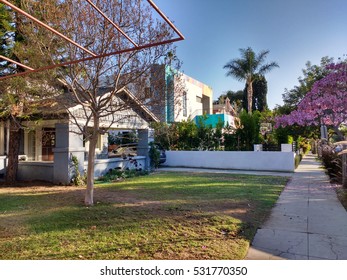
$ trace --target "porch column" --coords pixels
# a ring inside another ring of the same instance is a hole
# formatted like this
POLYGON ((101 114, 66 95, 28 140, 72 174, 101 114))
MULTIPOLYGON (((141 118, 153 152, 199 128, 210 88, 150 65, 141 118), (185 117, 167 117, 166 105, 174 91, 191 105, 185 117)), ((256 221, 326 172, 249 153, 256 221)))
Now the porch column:
POLYGON ((138 132, 139 142, 138 140, 137 155, 140 156, 145 156, 146 158, 146 163, 144 167, 144 170, 150 170, 150 166, 149 149, 149 143, 153 141, 154 141, 154 130, 152 129, 139 129, 138 132))
POLYGON ((83 146, 83 140, 82 136, 78 134, 78 128, 70 124, 66 123, 58 123, 55 125, 56 141, 56 145, 54 150, 54 183, 59 184, 70 184, 72 179, 73 173, 74 168, 72 164, 72 157, 76 156, 78 160, 80 174, 84 174, 84 155, 85 149, 83 146))

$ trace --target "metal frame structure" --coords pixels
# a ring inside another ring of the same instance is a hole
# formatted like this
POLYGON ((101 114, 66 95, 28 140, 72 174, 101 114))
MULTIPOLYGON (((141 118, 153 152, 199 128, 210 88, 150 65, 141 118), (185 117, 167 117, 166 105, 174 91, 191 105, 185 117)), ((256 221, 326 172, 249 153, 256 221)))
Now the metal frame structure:
POLYGON ((4 56, 0 55, 0 58, 7 61, 22 67, 27 70, 21 73, 11 74, 6 76, 0 77, 0 80, 2 80, 17 76, 21 76, 33 73, 56 68, 68 65, 76 64, 81 62, 109 56, 116 55, 133 51, 136 51, 157 46, 171 43, 179 41, 184 40, 184 36, 182 34, 152 0, 146 0, 149 4, 158 14, 172 29, 176 33, 177 37, 159 42, 154 42, 142 45, 137 44, 115 23, 110 19, 90 0, 85 0, 88 4, 100 14, 106 20, 124 36, 134 47, 118 50, 113 52, 101 54, 95 54, 64 35, 21 9, 6 0, 0 0, 0 2, 33 21, 42 27, 50 31, 56 35, 62 38, 85 52, 90 55, 90 56, 76 60, 64 62, 62 63, 49 65, 47 66, 34 69, 29 66, 20 63, 10 59, 4 56))

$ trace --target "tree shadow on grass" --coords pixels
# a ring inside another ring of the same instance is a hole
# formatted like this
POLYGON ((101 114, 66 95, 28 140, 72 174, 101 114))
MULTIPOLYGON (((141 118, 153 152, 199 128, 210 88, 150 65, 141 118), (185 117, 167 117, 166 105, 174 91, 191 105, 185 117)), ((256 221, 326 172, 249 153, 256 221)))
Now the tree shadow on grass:
MULTIPOLYGON (((58 187, 18 189, 11 192, 0 192, 0 219, 15 222, 15 219, 27 228, 22 242, 46 242, 47 249, 51 243, 66 244, 77 243, 78 251, 92 258, 164 258, 216 258, 212 251, 222 251, 237 245, 241 240, 251 241, 257 229, 266 218, 282 189, 279 185, 283 184, 283 178, 279 181, 273 180, 269 185, 269 179, 249 180, 246 184, 239 180, 230 179, 234 185, 229 185, 224 182, 211 186, 211 179, 206 186, 204 180, 198 183, 193 180, 179 180, 182 184, 175 185, 175 181, 169 179, 165 186, 159 177, 158 182, 135 181, 95 188, 95 207, 85 207, 83 204, 84 188, 58 187), (135 250, 141 251, 138 256, 134 254, 135 250), (121 247, 121 253, 116 252, 121 247), (200 248, 204 246, 209 249, 200 248)), ((66 253, 53 253, 54 258, 66 258, 66 253)), ((70 249, 69 257, 75 258, 74 250, 70 249)), ((232 253, 225 252, 226 257, 232 253)), ((50 257, 49 252, 44 258, 50 257)))

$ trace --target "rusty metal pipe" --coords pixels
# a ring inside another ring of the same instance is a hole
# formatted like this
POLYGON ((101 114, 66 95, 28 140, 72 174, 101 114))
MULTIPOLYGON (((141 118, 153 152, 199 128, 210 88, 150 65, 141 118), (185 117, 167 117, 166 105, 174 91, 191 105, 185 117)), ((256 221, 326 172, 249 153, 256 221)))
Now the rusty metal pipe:
POLYGON ((159 8, 152 0, 147 0, 148 2, 156 11, 169 25, 176 33, 181 39, 182 40, 184 40, 185 39, 183 35, 176 27, 168 18, 159 8))
POLYGON ((22 76, 28 74, 34 73, 46 70, 50 70, 59 67, 75 64, 86 61, 89 61, 94 59, 101 58, 109 56, 116 55, 124 53, 133 51, 137 51, 148 48, 179 41, 183 40, 180 38, 176 38, 172 39, 166 40, 165 41, 147 44, 140 46, 122 50, 117 51, 109 53, 103 54, 98 55, 94 57, 91 57, 75 60, 62 63, 51 65, 39 68, 33 70, 29 70, 25 72, 19 73, 14 74, 2 77, 0 77, 0 81, 1 80, 18 76, 22 76))
POLYGON ((58 36, 62 38, 79 48, 91 55, 93 56, 97 56, 94 53, 88 50, 76 42, 57 31, 53 28, 49 26, 41 21, 32 16, 16 6, 5 0, 0 0, 0 2, 1 2, 10 7, 14 10, 21 14, 25 16, 36 23, 52 32, 58 36))
POLYGON ((34 69, 30 67, 20 63, 9 58, 5 57, 1 55, 0 54, 0 58, 12 63, 17 65, 28 70, 33 71, 34 69))
MULTIPOLYGON (((92 57, 89 57, 71 61, 46 66, 35 69, 29 67, 16 62, 12 62, 18 64, 29 71, 23 72, 1 77, 0 78, 2 80, 13 77, 26 75, 32 73, 43 71, 74 64, 99 58, 116 55, 128 52, 134 51, 138 51, 143 49, 171 43, 179 41, 184 40, 184 37, 179 31, 160 9, 156 6, 152 0, 147 0, 148 2, 156 11, 169 25, 175 32, 179 37, 158 42, 150 43, 140 46, 136 45, 119 27, 113 26, 119 30, 135 47, 102 54, 95 54, 86 49, 79 45, 74 41, 68 38, 54 29, 45 24, 12 4, 5 0, 0 0, 1 2, 27 17, 40 25, 73 44, 79 48, 83 50, 92 55, 92 57)), ((97 7, 88 0, 87 0, 93 7, 93 5, 98 9, 97 7)), ((108 20, 106 16, 100 11, 101 14, 108 20)), ((9 58, 3 58, 7 60, 9 58)))
POLYGON ((89 0, 85 0, 102 16, 111 24, 124 36, 136 47, 138 46, 121 28, 105 15, 96 5, 89 0))

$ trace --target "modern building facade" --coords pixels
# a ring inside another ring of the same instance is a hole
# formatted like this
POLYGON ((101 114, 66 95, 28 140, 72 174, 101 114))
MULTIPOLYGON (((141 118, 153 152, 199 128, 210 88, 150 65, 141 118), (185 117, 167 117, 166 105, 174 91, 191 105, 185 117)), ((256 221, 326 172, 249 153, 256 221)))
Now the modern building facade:
POLYGON ((160 121, 170 123, 191 119, 198 115, 208 114, 212 114, 212 110, 213 92, 212 88, 193 78, 183 73, 177 71, 166 65, 154 65, 152 69, 151 82, 151 90, 153 93, 152 97, 157 101, 151 104, 151 108, 152 112, 157 115, 160 121))

